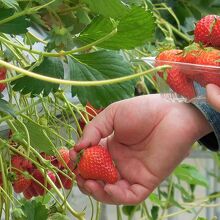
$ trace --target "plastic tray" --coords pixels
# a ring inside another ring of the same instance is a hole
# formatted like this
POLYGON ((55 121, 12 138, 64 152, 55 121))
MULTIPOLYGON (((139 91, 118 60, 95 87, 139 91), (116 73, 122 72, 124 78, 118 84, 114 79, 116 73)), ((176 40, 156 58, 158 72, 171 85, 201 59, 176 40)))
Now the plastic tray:
POLYGON ((206 101, 206 92, 204 82, 204 76, 206 82, 212 83, 217 85, 220 86, 220 66, 216 66, 200 65, 188 63, 176 62, 157 60, 157 62, 155 62, 155 57, 145 57, 141 59, 149 66, 152 67, 166 65, 170 65, 172 69, 176 69, 176 70, 180 71, 181 74, 185 75, 188 79, 192 81, 192 84, 194 88, 195 94, 196 95, 192 98, 187 97, 177 93, 177 92, 172 90, 168 84, 167 81, 167 74, 169 73, 169 69, 166 74, 160 73, 156 73, 154 78, 157 85, 162 96, 170 101, 177 102, 189 102, 206 101))

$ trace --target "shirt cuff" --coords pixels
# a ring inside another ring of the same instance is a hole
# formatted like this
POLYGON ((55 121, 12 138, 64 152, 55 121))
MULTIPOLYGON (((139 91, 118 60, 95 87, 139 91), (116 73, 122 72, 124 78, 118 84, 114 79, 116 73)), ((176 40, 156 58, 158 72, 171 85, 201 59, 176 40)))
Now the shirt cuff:
MULTIPOLYGON (((219 151, 220 149, 220 113, 216 111, 204 100, 198 100, 200 99, 193 101, 192 104, 196 106, 203 114, 207 120, 210 124, 213 130, 213 132, 201 138, 198 142, 203 145, 209 149, 213 151, 219 151)), ((197 94, 201 96, 204 96, 205 92, 206 92, 205 89, 197 84, 195 86, 197 94)))

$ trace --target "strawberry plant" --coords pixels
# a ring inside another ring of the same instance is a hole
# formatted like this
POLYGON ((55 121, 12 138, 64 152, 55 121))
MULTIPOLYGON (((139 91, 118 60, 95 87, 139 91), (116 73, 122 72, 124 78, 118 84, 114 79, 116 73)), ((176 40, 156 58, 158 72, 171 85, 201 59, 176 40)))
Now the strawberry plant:
MULTIPOLYGON (((139 59, 144 56, 155 56, 166 49, 182 48, 193 39, 189 25, 191 20, 199 20, 201 16, 197 14, 191 18, 186 8, 191 8, 195 1, 171 1, 108 0, 104 1, 96 0, 51 0, 43 1, 39 0, 27 1, 9 0, 11 1, 0 0, 0 127, 0 219, 30 220, 39 219, 43 220, 66 219, 100 219, 101 204, 89 198, 81 206, 76 197, 77 186, 75 179, 79 173, 86 178, 93 178, 112 183, 118 180, 117 171, 108 152, 97 146, 79 153, 70 150, 81 136, 85 125, 106 107, 113 102, 139 95, 159 92, 152 75, 156 72, 162 73, 170 67, 165 65, 152 68, 148 67, 139 59), (99 172, 101 168, 89 166, 90 170, 85 169, 89 160, 97 162, 97 154, 102 156, 109 166, 99 172), (184 3, 184 15, 179 9, 174 11, 170 7, 177 9, 177 2, 184 3), (77 159, 80 155, 78 165, 73 158, 77 159)), ((212 193, 201 199, 195 196, 197 187, 208 188, 207 181, 193 165, 181 164, 168 179, 165 186, 159 186, 157 190, 151 194, 148 200, 136 206, 114 206, 117 219, 138 217, 152 220, 168 218, 186 212, 199 216, 197 206, 206 207, 215 199, 219 197, 219 193, 212 193), (168 209, 174 207, 180 209, 176 213, 168 214, 168 209), (175 196, 178 193, 181 197, 178 202, 175 196), (151 203, 148 207, 146 202, 151 203)), ((172 82, 176 80, 177 84, 182 76, 176 69, 169 77, 172 82)), ((206 12, 208 3, 199 0, 198 6, 206 12)), ((210 0, 209 11, 214 10, 219 5, 210 0)), ((191 90, 185 95, 191 97, 195 91, 191 90)), ((218 22, 216 23, 215 33, 219 33, 218 22)), ((185 79, 189 88, 191 81, 185 79)), ((213 42, 219 41, 213 38, 213 42)), ((179 91, 183 91, 180 85, 179 91)), ((80 194, 84 198, 88 198, 84 195, 80 194)))

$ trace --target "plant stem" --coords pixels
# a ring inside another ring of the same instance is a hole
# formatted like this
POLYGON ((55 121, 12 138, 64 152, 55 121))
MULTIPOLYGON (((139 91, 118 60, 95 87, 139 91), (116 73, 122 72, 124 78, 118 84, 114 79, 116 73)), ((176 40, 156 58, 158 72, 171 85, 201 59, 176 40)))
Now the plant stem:
POLYGON ((39 10, 49 5, 55 1, 56 0, 53 0, 41 6, 38 6, 33 8, 29 8, 19 12, 15 13, 11 16, 4 19, 0 20, 0 25, 7 23, 19 17, 23 16, 27 14, 31 14, 38 11, 39 10))
POLYGON ((91 81, 79 81, 69 80, 59 79, 41 75, 27 70, 21 68, 13 65, 4 61, 0 60, 0 65, 4 66, 7 68, 12 69, 18 72, 26 75, 30 77, 45 81, 58 84, 72 85, 75 86, 97 86, 113 84, 117 83, 121 83, 127 81, 132 80, 141 76, 143 76, 147 74, 150 74, 155 72, 164 70, 172 67, 169 65, 165 65, 148 70, 138 73, 133 74, 128 76, 125 76, 107 80, 91 81))
MULTIPOLYGON (((2 175, 3 183, 3 187, 6 191, 7 193, 8 189, 8 185, 7 176, 6 178, 7 174, 5 173, 5 169, 3 161, 2 155, 0 155, 0 166, 2 175)), ((7 197, 9 196, 5 197, 4 196, 5 206, 5 220, 10 220, 10 200, 12 200, 7 197)))
MULTIPOLYGON (((19 115, 23 113, 29 109, 39 104, 40 102, 41 104, 41 100, 39 100, 35 102, 34 103, 29 105, 23 109, 19 111, 15 112, 15 115, 19 115)), ((2 118, 0 118, 0 123, 2 123, 2 122, 10 119, 14 117, 12 115, 8 115, 2 118)))
POLYGON ((0 36, 0 41, 4 42, 4 43, 8 44, 25 51, 43 56, 50 57, 61 57, 72 54, 84 51, 90 49, 90 48, 99 44, 107 40, 113 36, 117 33, 117 29, 114 29, 113 31, 101 38, 89 44, 73 50, 67 51, 61 51, 58 53, 45 52, 37 50, 33 50, 30 48, 25 47, 18 44, 12 42, 0 36))
POLYGON ((122 217, 120 207, 119 205, 116 206, 117 214, 117 220, 122 220, 122 217))

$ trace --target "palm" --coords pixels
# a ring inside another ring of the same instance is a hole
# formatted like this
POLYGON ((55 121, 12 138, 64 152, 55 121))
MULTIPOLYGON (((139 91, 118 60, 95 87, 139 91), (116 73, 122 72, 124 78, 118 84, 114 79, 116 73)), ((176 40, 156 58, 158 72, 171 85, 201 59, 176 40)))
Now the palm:
MULTIPOLYGON (((172 104, 164 101, 158 96, 149 96, 144 99, 140 97, 118 103, 101 114, 86 128, 84 136, 87 135, 88 139, 92 144, 96 144, 101 140, 108 148, 120 174, 120 181, 113 185, 108 184, 104 185, 102 183, 90 180, 86 181, 80 178, 78 181, 79 186, 83 192, 92 194, 95 199, 108 203, 121 204, 132 204, 140 202, 150 194, 155 188, 183 159, 188 153, 193 142, 201 136, 201 132, 197 128, 195 121, 200 121, 204 127, 208 127, 205 121, 200 114, 193 107, 183 104, 172 104), (107 118, 105 120, 106 124, 102 126, 103 130, 99 129, 107 114, 107 118), (114 127, 114 133, 111 132, 114 127), (94 130, 93 125, 96 125, 94 130)), ((90 145, 86 141, 86 136, 83 144, 90 145)))

